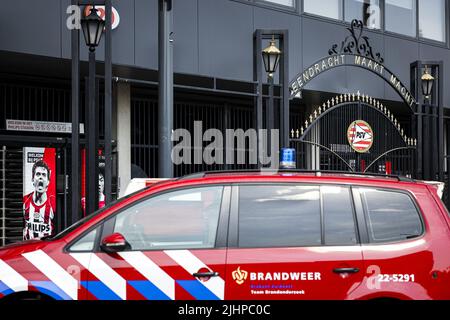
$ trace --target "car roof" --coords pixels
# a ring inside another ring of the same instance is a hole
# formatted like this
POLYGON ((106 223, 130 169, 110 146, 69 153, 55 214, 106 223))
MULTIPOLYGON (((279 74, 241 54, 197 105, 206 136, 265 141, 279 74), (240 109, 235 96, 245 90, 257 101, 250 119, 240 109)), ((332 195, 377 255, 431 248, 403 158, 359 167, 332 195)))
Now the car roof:
POLYGON ((381 187, 386 186, 402 189, 425 185, 422 181, 418 181, 405 177, 389 175, 365 174, 346 172, 310 171, 294 170, 267 170, 224 171, 201 172, 184 176, 177 179, 159 183, 150 189, 162 189, 178 187, 189 185, 214 184, 227 183, 259 183, 272 182, 281 183, 285 182, 322 183, 373 186, 381 187))
POLYGON ((184 176, 178 180, 206 179, 210 178, 214 179, 221 178, 228 178, 232 177, 236 179, 248 177, 262 177, 268 178, 272 177, 293 178, 302 178, 306 177, 313 178, 333 178, 353 180, 356 179, 373 180, 377 180, 393 182, 408 182, 415 183, 416 181, 410 178, 401 176, 392 175, 370 174, 348 172, 328 171, 318 171, 296 170, 271 170, 264 169, 260 170, 243 170, 221 171, 200 172, 184 176))

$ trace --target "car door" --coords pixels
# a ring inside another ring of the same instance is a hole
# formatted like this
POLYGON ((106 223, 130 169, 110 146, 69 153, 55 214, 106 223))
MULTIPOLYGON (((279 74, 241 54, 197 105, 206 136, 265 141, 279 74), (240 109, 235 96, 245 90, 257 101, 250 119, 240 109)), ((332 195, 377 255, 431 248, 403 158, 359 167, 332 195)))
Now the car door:
POLYGON ((118 237, 125 238, 127 245, 126 249, 108 253, 101 249, 88 255, 71 253, 89 271, 90 277, 84 285, 87 289, 89 299, 124 300, 136 300, 147 299, 151 300, 196 299, 216 300, 224 298, 226 245, 226 236, 228 221, 228 209, 230 193, 230 187, 213 185, 173 190, 158 194, 142 200, 115 214, 104 222, 101 239, 118 237))
MULTIPOLYGON (((401 190, 365 187, 354 189, 355 196, 361 203, 361 210, 366 222, 366 238, 362 247, 365 264, 368 270, 366 284, 362 288, 368 289, 359 293, 366 298, 385 298, 426 300, 431 298, 441 280, 438 274, 441 269, 430 247, 432 242, 430 229, 425 233, 425 224, 419 208, 411 194, 401 190)), ((431 213, 434 207, 427 205, 424 209, 431 213)))
POLYGON ((350 188, 337 186, 299 185, 293 184, 265 185, 242 185, 234 187, 232 199, 229 236, 229 248, 227 256, 227 276, 226 299, 344 299, 361 284, 363 263, 351 197, 350 188))

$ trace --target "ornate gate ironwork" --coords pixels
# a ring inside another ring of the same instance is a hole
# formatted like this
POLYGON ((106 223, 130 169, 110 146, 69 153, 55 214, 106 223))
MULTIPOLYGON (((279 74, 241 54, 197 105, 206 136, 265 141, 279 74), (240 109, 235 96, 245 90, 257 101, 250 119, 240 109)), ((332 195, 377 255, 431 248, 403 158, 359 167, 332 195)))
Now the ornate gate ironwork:
POLYGON ((339 95, 317 107, 314 111, 300 128, 292 129, 290 145, 297 150, 297 168, 311 170, 363 172, 382 174, 393 174, 414 177, 416 140, 407 136, 405 131, 400 123, 389 109, 379 101, 366 95, 358 93, 354 94, 339 95), (350 130, 349 126, 355 121, 363 121, 370 125, 371 147, 367 152, 362 153, 355 151, 350 144, 348 137, 350 130))

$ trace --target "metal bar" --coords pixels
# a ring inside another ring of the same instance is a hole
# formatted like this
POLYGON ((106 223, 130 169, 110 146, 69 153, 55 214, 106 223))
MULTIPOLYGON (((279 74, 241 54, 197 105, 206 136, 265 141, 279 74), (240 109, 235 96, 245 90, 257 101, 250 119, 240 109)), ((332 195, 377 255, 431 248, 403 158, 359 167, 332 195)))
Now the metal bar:
POLYGON ((41 146, 44 144, 49 146, 53 146, 60 145, 66 143, 67 138, 55 137, 33 136, 26 136, 26 139, 24 139, 24 136, 4 134, 0 134, 0 143, 7 146, 11 146, 15 147, 19 146, 41 146))
POLYGON ((173 123, 173 68, 172 45, 170 37, 172 17, 171 6, 171 0, 159 0, 159 23, 158 36, 159 44, 158 48, 159 68, 159 88, 158 92, 159 98, 158 114, 159 138, 159 144, 160 148, 158 154, 159 158, 158 167, 159 177, 169 178, 173 177, 173 166, 171 158, 172 145, 171 138, 173 123))
MULTIPOLYGON (((241 173, 246 174, 250 173, 259 174, 264 174, 268 172, 277 173, 306 173, 310 174, 313 173, 318 176, 321 174, 338 174, 347 175, 350 173, 347 171, 319 170, 313 170, 291 169, 276 169, 270 170, 270 169, 262 171, 258 169, 245 169, 243 170, 229 170, 197 172, 193 174, 186 175, 177 179, 179 181, 191 179, 198 179, 206 177, 207 175, 222 174, 237 174, 241 173)), ((415 180, 398 175, 392 175, 371 173, 351 172, 351 176, 372 177, 376 177, 397 179, 399 181, 403 181, 412 182, 415 180)), ((303 142, 302 140, 297 142, 303 142)))
POLYGON ((438 96, 438 128, 439 144, 438 159, 439 177, 439 181, 444 181, 444 158, 445 154, 444 147, 444 109, 443 102, 444 104, 443 95, 444 86, 443 75, 443 64, 441 61, 438 65, 438 85, 439 83, 438 91, 439 89, 438 96))
POLYGON ((438 135, 438 123, 439 125, 438 116, 438 111, 436 106, 430 106, 431 110, 431 140, 426 141, 435 141, 434 143, 430 143, 431 151, 431 179, 434 180, 436 179, 436 175, 439 175, 440 167, 440 141, 442 137, 438 135))
MULTIPOLYGON (((256 97, 259 95, 256 93, 250 93, 228 90, 216 89, 197 87, 185 85, 179 85, 175 84, 172 86, 176 89, 185 89, 198 91, 203 92, 230 94, 241 96, 250 97, 256 97)), ((132 83, 151 86, 158 86, 158 82, 142 80, 134 79, 119 77, 112 77, 113 81, 118 82, 132 83)), ((280 99, 282 98, 277 96, 273 99, 280 99)), ((268 95, 263 95, 263 97, 268 97, 268 95)), ((278 87, 275 84, 274 87, 278 87)), ((102 78, 101 76, 97 78, 102 78)))
POLYGON ((256 30, 254 40, 254 79, 257 83, 256 90, 257 96, 256 101, 255 116, 255 120, 257 135, 257 167, 261 169, 260 156, 258 155, 263 154, 263 147, 262 142, 260 138, 260 133, 262 129, 263 123, 263 101, 262 92, 263 88, 262 83, 262 65, 261 61, 262 43, 262 30, 256 30))
MULTIPOLYGON (((99 198, 100 194, 99 189, 99 178, 100 168, 99 164, 100 150, 99 142, 100 126, 100 120, 99 122, 100 116, 100 81, 94 77, 95 81, 95 89, 94 93, 95 95, 95 130, 94 134, 95 148, 94 147, 95 155, 95 163, 93 173, 94 173, 95 183, 96 188, 94 193, 95 199, 95 210, 99 209, 99 198)), ((104 150, 104 144, 103 147, 104 150)))
POLYGON ((282 147, 286 148, 289 147, 289 131, 290 109, 289 79, 289 30, 283 30, 281 34, 282 34, 282 47, 283 53, 281 58, 282 64, 282 74, 281 72, 282 80, 282 105, 280 119, 283 119, 281 128, 280 126, 282 137, 282 147))
POLYGON ((63 171, 64 177, 63 183, 64 197, 64 213, 62 218, 63 222, 63 224, 61 229, 63 230, 68 227, 69 227, 68 223, 67 214, 67 197, 68 193, 67 178, 67 149, 65 146, 63 149, 63 161, 64 173, 63 171))
POLYGON ((5 246, 6 242, 6 146, 2 146, 2 176, 3 174, 2 181, 2 228, 3 226, 2 233, 2 246, 5 246))
POLYGON ((424 170, 423 168, 424 173, 423 178, 428 181, 431 177, 431 175, 430 170, 431 172, 430 163, 430 158, 432 157, 431 152, 431 146, 429 142, 430 140, 430 121, 429 108, 431 108, 427 105, 424 105, 424 114, 425 112, 423 130, 424 131, 423 138, 423 143, 424 164, 423 162, 424 170))
POLYGON ((446 180, 447 186, 447 191, 446 204, 447 208, 450 208, 450 196, 449 192, 450 184, 450 121, 447 121, 447 154, 448 154, 446 158, 447 164, 447 182, 446 180))
POLYGON ((106 0, 105 4, 105 79, 104 83, 105 89, 105 103, 104 107, 105 117, 105 128, 104 135, 105 145, 104 149, 105 155, 104 189, 105 199, 105 205, 109 204, 112 199, 111 195, 112 189, 112 148, 111 144, 112 136, 112 30, 111 32, 112 24, 112 5, 111 0, 106 0))
MULTIPOLYGON (((274 81, 273 77, 269 76, 268 78, 269 86, 269 97, 268 101, 266 117, 267 127, 267 141, 266 145, 267 151, 272 150, 272 137, 271 130, 274 129, 274 98, 273 100, 274 89, 273 85, 274 81)), ((273 156, 272 153, 271 156, 273 156)))
POLYGON ((86 215, 93 213, 96 207, 95 198, 95 194, 98 193, 98 187, 96 184, 98 177, 95 176, 96 157, 97 159, 98 157, 96 150, 96 114, 95 107, 96 109, 96 96, 95 92, 96 88, 95 81, 96 83, 95 76, 96 71, 95 68, 95 51, 89 51, 89 66, 88 93, 88 104, 86 107, 87 138, 88 142, 86 150, 86 179, 85 206, 86 210, 85 211, 86 215))
MULTIPOLYGON (((71 225, 80 219, 80 195, 81 191, 80 186, 80 165, 79 132, 79 94, 80 90, 79 85, 79 61, 80 57, 79 48, 79 30, 73 29, 71 32, 71 75, 72 87, 71 91, 72 95, 71 100, 72 125, 71 146, 71 221, 71 225)), ((75 5, 79 2, 76 0, 72 0, 72 4, 75 5)))
POLYGON ((424 179, 424 135, 424 116, 423 97, 422 93, 420 89, 421 85, 420 73, 420 69, 422 65, 420 61, 417 61, 413 63, 412 62, 410 71, 411 75, 411 79, 415 80, 411 84, 417 103, 416 109, 417 125, 417 146, 416 159, 417 157, 416 166, 416 175, 418 179, 424 179))

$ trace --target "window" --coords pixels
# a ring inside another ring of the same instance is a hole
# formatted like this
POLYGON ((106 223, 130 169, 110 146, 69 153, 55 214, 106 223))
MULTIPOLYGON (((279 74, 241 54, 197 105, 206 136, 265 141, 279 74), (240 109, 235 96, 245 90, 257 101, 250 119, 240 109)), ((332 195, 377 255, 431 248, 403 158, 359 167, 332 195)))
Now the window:
POLYGON ((304 12, 318 15, 335 19, 339 20, 343 20, 342 9, 342 0, 319 0, 321 1, 313 0, 304 0, 304 12))
POLYGON ((306 246, 317 246, 321 245, 320 211, 320 200, 319 187, 311 186, 240 186, 239 211, 239 247, 283 247, 306 246))
POLYGON ((357 243, 355 224, 352 204, 352 200, 350 196, 350 190, 345 187, 322 186, 321 188, 323 205, 325 245, 351 245, 357 243))
POLYGON ((259 0, 263 2, 268 2, 281 5, 292 7, 295 7, 295 0, 259 0))
POLYGON ((442 42, 445 42, 446 36, 446 27, 445 0, 419 0, 419 35, 420 37, 434 40, 442 42))
POLYGON ((413 37, 416 37, 416 17, 417 11, 416 4, 416 0, 386 0, 385 9, 386 30, 389 31, 413 37))
POLYGON ((176 191, 154 197, 133 206, 118 214, 115 222, 114 233, 121 233, 130 244, 133 250, 191 249, 200 248, 213 248, 215 244, 223 187, 207 187, 176 191))
POLYGON ((92 251, 94 250, 95 242, 97 235, 97 233, 100 227, 98 227, 93 230, 89 232, 71 246, 70 249, 71 252, 81 252, 92 251))
POLYGON ((363 21, 364 25, 368 28, 373 29, 381 29, 381 18, 382 16, 380 4, 380 0, 345 0, 345 20, 349 22, 355 19, 363 21))
POLYGON ((422 224, 417 210, 411 198, 405 194, 397 192, 392 192, 369 189, 360 189, 364 203, 370 239, 374 242, 386 242, 410 239, 420 236, 423 232, 422 224))

